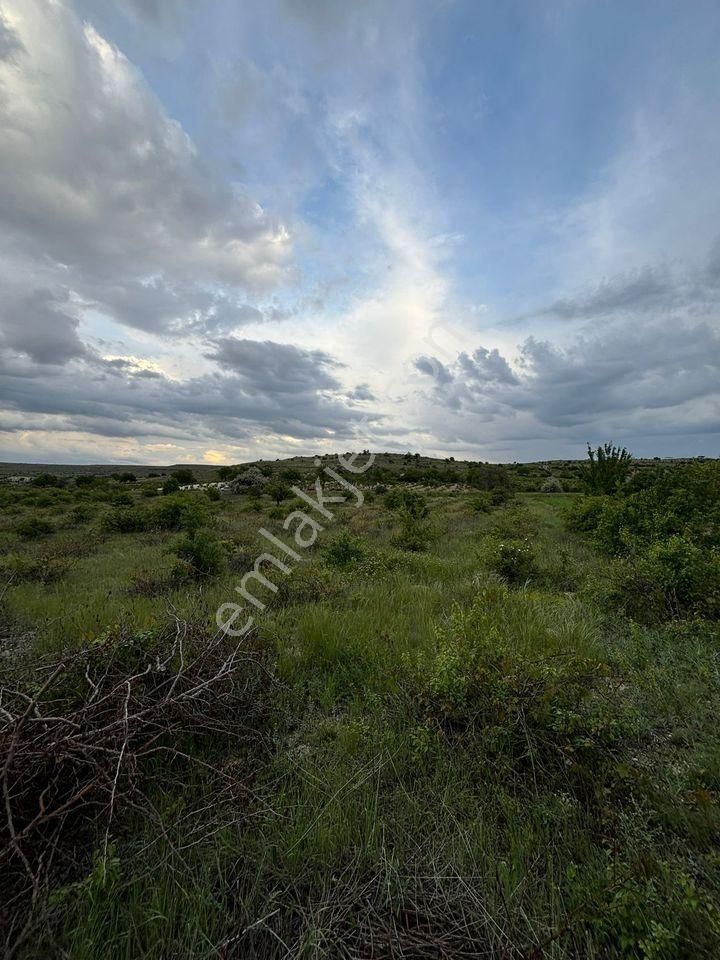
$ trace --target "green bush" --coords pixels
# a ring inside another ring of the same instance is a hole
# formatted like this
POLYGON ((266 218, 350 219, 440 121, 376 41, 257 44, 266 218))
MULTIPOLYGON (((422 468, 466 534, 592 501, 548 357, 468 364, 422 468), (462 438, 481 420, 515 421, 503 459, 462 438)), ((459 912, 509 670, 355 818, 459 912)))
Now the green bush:
POLYGON ((581 757, 603 764, 608 761, 607 746, 625 732, 618 711, 601 686, 611 672, 588 632, 582 608, 575 601, 550 601, 546 595, 510 591, 501 585, 483 588, 470 607, 456 606, 436 629, 436 652, 428 659, 426 650, 413 664, 414 698, 427 719, 452 738, 472 736, 476 747, 518 773, 525 773, 535 789, 535 778, 559 775, 564 782, 581 757), (600 686, 604 695, 599 699, 594 695, 600 686))
POLYGON ((613 583, 620 604, 628 616, 641 621, 651 623, 673 617, 701 616, 711 618, 720 617, 720 552, 705 550, 678 535, 654 543, 633 559, 618 565, 613 583))
POLYGON ((563 486, 560 480, 555 477, 550 477, 541 485, 541 493, 563 493, 563 486))
POLYGON ((396 487, 388 492, 385 497, 385 505, 391 509, 398 510, 403 510, 420 520, 424 519, 428 515, 429 511, 426 498, 422 494, 410 489, 406 487, 396 487))
POLYGON ((163 498, 151 511, 148 517, 148 523, 151 528, 161 530, 183 530, 190 533, 199 528, 207 525, 210 519, 210 508, 207 501, 191 494, 163 498))
POLYGON ((480 513, 485 513, 490 512, 493 506, 493 499, 489 492, 483 492, 476 495, 471 501, 471 505, 473 510, 480 513))
POLYGON ((183 486, 195 484, 197 482, 192 470, 188 468, 183 468, 176 470, 171 474, 171 478, 175 479, 178 483, 178 484, 183 486))
POLYGON ((567 524, 571 529, 590 532, 600 547, 608 554, 623 560, 612 569, 611 592, 613 601, 632 618, 646 622, 654 622, 673 617, 720 617, 720 463, 677 465, 668 469, 647 471, 632 478, 617 496, 588 497, 576 502, 567 514, 567 524))
POLYGON ((227 558, 226 548, 213 531, 206 528, 198 528, 182 537, 175 545, 175 552, 182 564, 178 572, 195 576, 213 576, 221 573, 226 564, 227 558))
POLYGON ((469 486, 489 492, 493 495, 493 502, 498 505, 510 498, 512 494, 512 489, 510 476, 506 466, 499 464, 477 463, 468 469, 466 481, 469 486))
POLYGON ((90 521, 94 514, 93 508, 87 504, 79 504, 73 508, 70 514, 70 522, 74 525, 79 525, 84 524, 90 521))
POLYGON ((414 552, 420 552, 427 549, 433 537, 433 531, 429 523, 423 518, 405 507, 400 510, 399 516, 401 531, 393 542, 402 549, 414 552))
POLYGON ((105 481, 105 478, 102 478, 95 475, 79 475, 75 477, 75 483, 76 487, 87 487, 94 486, 105 481))
POLYGON ((326 547, 324 555, 326 563, 332 567, 345 568, 363 559, 366 554, 366 547, 361 538, 351 535, 348 531, 344 530, 326 547))
POLYGON ((15 529, 16 534, 23 539, 35 539, 46 536, 54 532, 54 528, 53 524, 43 518, 35 516, 31 516, 22 520, 16 524, 15 529))
POLYGON ((535 576, 538 572, 533 549, 528 540, 517 540, 498 542, 491 559, 492 569, 499 575, 511 583, 525 582, 535 576))
POLYGON ((67 571, 70 565, 69 558, 51 557, 47 556, 33 557, 21 556, 17 554, 11 554, 0 561, 0 576, 4 582, 10 581, 14 583, 23 582, 40 582, 46 584, 60 579, 67 571))
POLYGON ((266 487, 265 491, 275 502, 277 506, 283 501, 292 497, 292 491, 287 484, 280 482, 273 482, 266 487))
POLYGON ((170 495, 179 491, 180 487, 180 483, 176 477, 172 476, 165 480, 162 486, 162 495, 170 495))
POLYGON ((62 480, 55 475, 48 473, 41 473, 32 478, 31 483, 33 486, 40 487, 57 487, 62 485, 62 480))
POLYGON ((607 502, 606 498, 599 496, 586 496, 573 501, 566 513, 566 524, 569 529, 576 532, 591 532, 596 530, 607 502))
POLYGON ((588 444, 587 450, 588 460, 584 466, 581 475, 586 487, 590 493, 611 495, 615 493, 627 479, 631 468, 633 459, 630 453, 624 448, 616 447, 610 443, 606 443, 595 450, 588 444))
POLYGON ((115 533, 131 533, 142 532, 148 529, 148 517, 145 512, 136 508, 121 507, 113 510, 106 514, 102 522, 102 527, 106 532, 115 533))

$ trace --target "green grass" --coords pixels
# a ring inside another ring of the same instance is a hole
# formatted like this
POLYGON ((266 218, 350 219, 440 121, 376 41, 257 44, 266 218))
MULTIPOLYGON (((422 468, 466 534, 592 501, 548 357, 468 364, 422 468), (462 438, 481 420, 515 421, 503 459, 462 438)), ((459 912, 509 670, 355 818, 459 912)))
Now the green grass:
MULTIPOLYGON (((184 849, 188 811, 212 802, 212 783, 201 778, 180 794, 159 775, 152 794, 167 834, 128 816, 115 825, 111 860, 87 865, 79 885, 58 887, 38 933, 45 953, 74 957, 393 957, 712 958, 720 953, 720 754, 715 733, 720 700, 717 627, 699 622, 648 629, 627 622, 597 602, 610 563, 564 526, 563 513, 572 495, 523 494, 506 507, 479 514, 472 507, 472 494, 428 492, 433 536, 422 553, 396 549, 398 521, 379 496, 358 511, 346 505, 299 569, 258 619, 259 638, 273 666, 267 744, 243 810, 224 810, 231 825, 199 835, 184 849), (493 570, 494 546, 507 537, 529 541, 538 569, 526 584, 504 585, 493 570), (366 556, 343 570, 325 564, 323 549, 343 528, 362 540, 366 556)), ((231 599, 242 568, 203 582, 172 584, 154 597, 131 592, 133 582, 171 575, 173 533, 103 536, 57 580, 12 582, 6 592, 7 614, 41 651, 85 644, 114 631, 144 631, 176 615, 211 623, 217 603, 231 599)), ((268 545, 256 534, 260 525, 282 532, 267 497, 256 510, 243 499, 222 502, 216 524, 220 537, 252 556, 268 545)), ((61 554, 77 531, 60 530, 41 543, 23 543, 4 531, 8 551, 20 555, 61 554)))

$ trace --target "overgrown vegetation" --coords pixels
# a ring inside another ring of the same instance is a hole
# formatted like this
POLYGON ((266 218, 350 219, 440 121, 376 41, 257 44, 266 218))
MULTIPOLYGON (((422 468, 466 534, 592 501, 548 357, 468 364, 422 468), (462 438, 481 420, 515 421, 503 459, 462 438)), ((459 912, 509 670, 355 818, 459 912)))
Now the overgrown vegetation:
POLYGON ((630 463, 602 493, 521 492, 561 476, 563 490, 580 488, 581 469, 479 469, 470 483, 463 463, 436 463, 433 483, 407 476, 431 467, 411 454, 377 467, 389 476, 362 478, 364 505, 350 496, 289 574, 265 567, 277 587, 251 633, 237 642, 216 633, 214 614, 269 545, 260 527, 292 544, 283 519, 308 504, 275 495, 276 485, 308 486, 318 472, 263 462, 259 482, 210 498, 203 489, 157 494, 164 482, 98 477, 1 488, 0 771, 0 924, 5 952, 16 957, 94 957, 383 958, 714 959, 720 951, 720 749, 717 745, 720 467, 716 461, 672 466, 630 463))
POLYGON ((631 480, 613 497, 592 497, 578 501, 570 512, 568 520, 571 529, 590 533, 603 552, 619 559, 613 569, 612 597, 631 617, 647 622, 657 622, 670 618, 699 616, 717 620, 720 615, 720 467, 716 461, 660 470, 631 480))

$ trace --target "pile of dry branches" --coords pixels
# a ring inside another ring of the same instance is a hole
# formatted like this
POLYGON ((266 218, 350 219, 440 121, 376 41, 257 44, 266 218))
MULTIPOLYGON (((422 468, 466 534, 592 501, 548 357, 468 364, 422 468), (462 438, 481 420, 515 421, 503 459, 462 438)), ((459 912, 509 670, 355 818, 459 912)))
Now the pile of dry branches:
POLYGON ((0 905, 0 941, 8 952, 25 938, 35 907, 55 880, 72 878, 88 867, 93 848, 105 850, 122 814, 135 810, 154 815, 148 788, 154 778, 198 763, 218 788, 244 790, 251 776, 250 745, 257 754, 267 699, 262 693, 267 677, 260 653, 246 637, 240 645, 222 635, 212 637, 174 617, 174 627, 159 637, 116 638, 51 663, 13 668, 14 677, 0 684, 0 905), (237 762, 242 755, 249 757, 247 765, 237 762))

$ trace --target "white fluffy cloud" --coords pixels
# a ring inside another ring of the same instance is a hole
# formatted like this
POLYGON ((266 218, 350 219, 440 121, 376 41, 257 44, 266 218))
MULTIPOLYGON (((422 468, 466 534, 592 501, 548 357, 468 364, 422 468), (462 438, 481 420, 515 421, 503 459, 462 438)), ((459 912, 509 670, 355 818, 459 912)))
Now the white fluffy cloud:
POLYGON ((287 230, 241 190, 218 179, 202 162, 190 137, 165 112, 134 66, 88 23, 82 23, 66 4, 29 0, 4 2, 0 66, 0 217, 3 248, 25 255, 27 274, 72 290, 81 301, 122 321, 151 329, 211 317, 218 305, 234 305, 239 290, 264 291, 276 286, 285 275, 291 244, 287 230))

